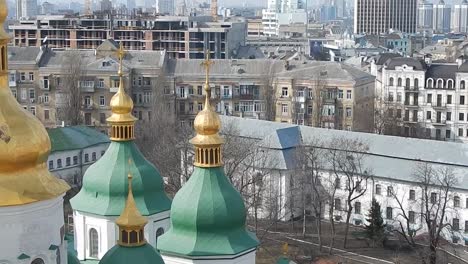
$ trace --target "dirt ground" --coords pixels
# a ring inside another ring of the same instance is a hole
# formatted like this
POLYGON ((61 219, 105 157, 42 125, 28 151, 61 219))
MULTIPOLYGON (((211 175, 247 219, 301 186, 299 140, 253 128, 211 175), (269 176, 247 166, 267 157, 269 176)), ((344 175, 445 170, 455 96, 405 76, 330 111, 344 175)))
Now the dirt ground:
MULTIPOLYGON (((257 252, 257 264, 274 264, 283 254, 282 248, 285 242, 289 244, 289 248, 288 257, 292 260, 299 264, 363 263, 382 264, 388 263, 409 264, 414 264, 421 263, 420 253, 407 247, 405 241, 400 241, 395 237, 391 237, 392 241, 385 247, 380 246, 372 247, 366 239, 359 235, 364 229, 357 227, 351 227, 348 239, 348 247, 344 249, 343 244, 344 224, 337 224, 336 229, 336 236, 334 248, 341 249, 352 253, 340 252, 337 250, 333 251, 333 256, 328 256, 328 248, 323 248, 322 252, 319 251, 318 246, 290 239, 291 238, 314 243, 318 243, 315 227, 312 222, 307 223, 307 235, 303 238, 302 231, 302 222, 294 222, 294 229, 291 223, 279 223, 272 225, 265 222, 259 224, 257 232, 257 236, 260 240, 261 244, 257 252), (372 257, 376 259, 360 257, 351 253, 372 257)), ((466 263, 443 252, 439 252, 438 257, 438 263, 445 264, 466 264, 466 263)), ((324 221, 322 235, 323 245, 328 247, 330 240, 330 225, 324 221)))

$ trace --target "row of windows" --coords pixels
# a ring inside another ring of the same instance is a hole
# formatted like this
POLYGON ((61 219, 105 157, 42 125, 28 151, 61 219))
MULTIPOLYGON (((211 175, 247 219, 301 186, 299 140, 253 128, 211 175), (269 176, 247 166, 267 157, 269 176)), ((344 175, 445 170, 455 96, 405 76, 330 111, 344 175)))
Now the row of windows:
MULTIPOLYGON (((84 96, 83 99, 83 103, 85 107, 88 107, 92 105, 92 100, 91 96, 84 96)), ((106 103, 105 96, 101 95, 100 97, 99 95, 99 106, 106 106, 106 103)))
MULTIPOLYGON (((65 167, 67 167, 78 164, 78 156, 73 156, 72 158, 70 157, 65 158, 65 167), (72 162, 73 160, 73 164, 72 162)), ((60 158, 56 160, 56 168, 62 168, 63 166, 62 159, 60 158)), ((93 162, 97 160, 96 153, 97 152, 92 152, 91 157, 91 161, 93 161, 93 162)), ((89 155, 87 152, 84 156, 84 161, 85 163, 90 162, 89 155)), ((54 169, 54 160, 49 160, 49 165, 48 163, 49 169, 54 169)), ((101 151, 101 157, 105 154, 105 150, 101 151)))
MULTIPOLYGON (((89 231, 88 254, 90 258, 98 258, 99 252, 99 236, 98 232, 95 228, 91 228, 89 231)), ((162 228, 158 228, 155 235, 156 242, 156 244, 159 237, 164 234, 165 230, 162 228)), ((127 240, 129 241, 127 242, 133 243, 136 241, 127 240)), ((143 237, 143 234, 140 234, 140 237, 143 237)), ((131 237, 126 237, 129 238, 131 237)), ((126 242, 128 241, 123 241, 126 242)))
MULTIPOLYGON (((440 79, 435 80, 429 77, 426 81, 426 87, 429 88, 442 88, 453 89, 454 87, 454 81, 451 79, 445 80, 438 78, 440 79)), ((404 87, 410 88, 411 87, 419 88, 419 79, 415 78, 413 82, 413 85, 411 85, 411 80, 410 78, 406 78, 404 83, 404 87)), ((398 77, 397 81, 396 86, 403 87, 403 79, 398 77)), ((466 84, 465 80, 461 80, 463 81, 460 81, 460 89, 462 90, 466 88, 466 84)), ((395 86, 395 80, 392 76, 389 79, 389 86, 395 86)))

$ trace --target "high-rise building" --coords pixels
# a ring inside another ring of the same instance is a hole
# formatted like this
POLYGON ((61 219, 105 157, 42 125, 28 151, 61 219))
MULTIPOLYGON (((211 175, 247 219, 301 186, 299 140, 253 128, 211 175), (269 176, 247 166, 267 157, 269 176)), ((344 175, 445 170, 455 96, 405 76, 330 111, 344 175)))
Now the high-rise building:
POLYGON ((426 1, 427 0, 422 0, 418 5, 418 29, 432 29, 433 27, 433 4, 426 1))
POLYGON ((344 0, 333 0, 332 5, 336 7, 336 16, 340 18, 343 18, 347 16, 346 7, 346 1, 344 0))
POLYGON ((268 0, 268 8, 262 11, 262 17, 264 28, 264 34, 268 36, 279 36, 279 31, 280 25, 288 25, 296 23, 307 24, 307 14, 303 0, 268 0))
POLYGON ((16 10, 17 18, 18 20, 28 18, 32 18, 37 16, 38 9, 37 0, 16 0, 16 10))
POLYGON ((434 33, 445 33, 450 32, 451 10, 450 6, 448 6, 443 0, 439 0, 441 1, 439 3, 434 5, 433 16, 433 27, 434 33))
POLYGON ((101 0, 100 3, 100 11, 111 11, 112 9, 112 2, 109 0, 101 0))
POLYGON ((398 30, 405 33, 412 33, 416 32, 417 0, 355 0, 354 17, 354 33, 378 34, 387 32, 391 29, 398 30))
POLYGON ((452 30, 457 33, 467 33, 468 31, 468 2, 467 0, 463 0, 463 2, 462 3, 458 5, 454 5, 454 14, 453 19, 452 30))
POLYGON ((162 14, 174 15, 175 8, 174 5, 174 0, 157 0, 156 3, 156 9, 157 13, 162 14))

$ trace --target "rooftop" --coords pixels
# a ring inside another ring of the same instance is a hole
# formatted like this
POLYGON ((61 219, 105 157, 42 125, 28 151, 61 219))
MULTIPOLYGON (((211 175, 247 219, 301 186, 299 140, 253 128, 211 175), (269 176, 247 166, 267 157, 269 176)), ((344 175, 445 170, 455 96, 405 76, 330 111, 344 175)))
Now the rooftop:
POLYGON ((105 144, 110 142, 108 136, 92 128, 84 126, 71 126, 69 127, 61 127, 49 129, 47 131, 49 135, 51 142, 52 147, 51 152, 66 151, 88 148, 89 147, 100 144, 105 144))
POLYGON ((242 118, 229 116, 220 116, 223 127, 234 125, 242 137, 256 140, 258 146, 268 150, 268 157, 270 161, 267 163, 270 169, 283 170, 290 170, 295 168, 295 148, 301 144, 327 149, 332 148, 340 150, 340 146, 332 143, 337 139, 358 140, 367 144, 369 148, 364 161, 366 167, 370 168, 375 177, 392 179, 402 181, 411 181, 416 165, 420 162, 427 162, 436 166, 447 166, 452 168, 459 181, 457 188, 468 189, 468 145, 464 144, 411 138, 400 137, 318 128, 242 118))

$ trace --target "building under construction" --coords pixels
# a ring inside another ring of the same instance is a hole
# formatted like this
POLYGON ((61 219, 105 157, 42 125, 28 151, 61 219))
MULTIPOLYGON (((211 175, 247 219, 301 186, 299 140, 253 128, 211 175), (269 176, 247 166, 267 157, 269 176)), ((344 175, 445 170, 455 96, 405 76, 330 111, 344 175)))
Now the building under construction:
POLYGON ((94 15, 83 17, 53 16, 40 16, 34 20, 21 20, 9 27, 14 36, 14 46, 39 46, 46 45, 50 48, 95 49, 106 39, 113 39, 122 42, 126 50, 165 50, 170 58, 189 59, 204 58, 205 51, 209 49, 213 58, 222 59, 231 58, 240 45, 245 45, 247 31, 246 21, 240 17, 232 20, 216 21, 213 17, 207 16, 155 16, 131 18, 125 17, 101 16, 94 15))

